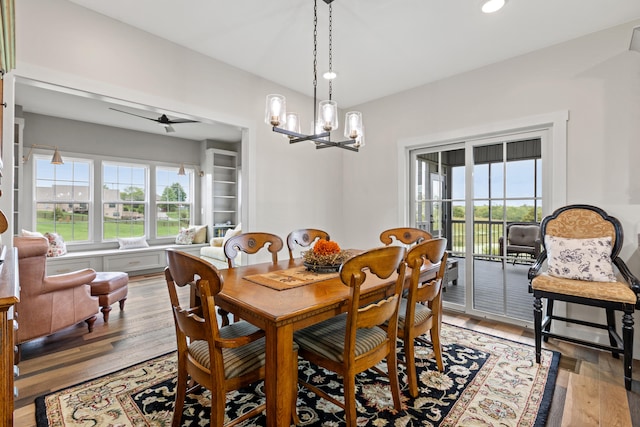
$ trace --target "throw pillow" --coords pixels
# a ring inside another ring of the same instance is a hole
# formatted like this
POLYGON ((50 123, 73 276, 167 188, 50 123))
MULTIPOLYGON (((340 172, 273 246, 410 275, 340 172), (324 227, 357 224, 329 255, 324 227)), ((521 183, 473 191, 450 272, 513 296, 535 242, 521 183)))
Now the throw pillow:
POLYGON ((22 229, 21 232, 21 236, 26 237, 44 237, 42 233, 38 232, 29 231, 29 230, 22 229))
POLYGON ((63 255, 67 253, 66 245, 62 237, 57 233, 54 232, 50 233, 48 232, 43 235, 47 238, 49 244, 49 248, 47 253, 47 257, 55 257, 63 255))
POLYGON ((611 259, 612 242, 610 237, 601 238, 581 239, 562 238, 546 235, 545 244, 547 252, 548 270, 549 275, 563 278, 601 282, 615 282, 616 280, 611 259))
POLYGON ((222 245, 223 247, 227 240, 242 233, 240 224, 239 224, 233 229, 228 229, 225 234, 223 240, 223 241, 222 245))
POLYGON ((210 246, 215 247, 222 247, 224 242, 224 238, 222 237, 214 237, 216 238, 212 238, 210 242, 210 246))
POLYGON ((207 231, 207 226, 205 225, 194 225, 195 231, 195 235, 193 239, 193 243, 196 244, 206 243, 207 231))
POLYGON ((118 238, 119 246, 119 250, 124 250, 138 248, 144 248, 149 247, 144 235, 139 237, 127 238, 118 238))
POLYGON ((195 226, 191 228, 182 228, 176 237, 175 242, 176 244, 185 245, 189 245, 193 243, 195 235, 196 235, 196 231, 195 226))

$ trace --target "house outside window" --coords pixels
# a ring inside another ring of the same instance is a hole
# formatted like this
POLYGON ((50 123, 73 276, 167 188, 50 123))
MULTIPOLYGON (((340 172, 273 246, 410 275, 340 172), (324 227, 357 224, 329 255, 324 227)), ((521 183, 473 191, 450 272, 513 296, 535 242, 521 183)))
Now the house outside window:
POLYGON ((148 167, 144 165, 129 164, 112 162, 103 162, 102 191, 103 240, 113 240, 120 237, 137 237, 146 235, 148 219, 146 215, 148 202, 148 167))
POLYGON ((167 167, 156 167, 156 200, 155 204, 156 220, 156 237, 176 236, 182 227, 188 227, 192 220, 193 204, 194 199, 193 188, 193 170, 185 169, 185 175, 178 175, 178 169, 167 167))
POLYGON ((91 194, 93 161, 85 159, 76 159, 65 157, 63 165, 54 165, 50 163, 50 157, 35 155, 35 196, 36 218, 36 230, 41 233, 54 232, 59 233, 66 242, 90 241, 90 228, 91 224, 90 213, 93 203, 93 199, 91 194))

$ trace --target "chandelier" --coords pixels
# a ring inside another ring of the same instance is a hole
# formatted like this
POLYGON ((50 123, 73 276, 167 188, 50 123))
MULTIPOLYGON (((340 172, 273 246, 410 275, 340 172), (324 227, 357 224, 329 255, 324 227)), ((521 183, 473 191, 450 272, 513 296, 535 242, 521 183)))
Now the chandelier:
POLYGON ((310 141, 315 143, 317 149, 332 147, 337 147, 358 152, 360 147, 364 147, 364 128, 362 122, 362 113, 355 111, 346 112, 344 135, 347 140, 333 141, 330 133, 337 130, 339 125, 338 118, 338 107, 336 102, 332 100, 332 80, 336 75, 332 70, 332 0, 323 0, 329 6, 329 71, 324 75, 329 81, 329 99, 317 102, 317 0, 314 0, 313 47, 313 92, 314 118, 311 128, 311 134, 302 134, 300 130, 300 119, 298 113, 286 111, 286 100, 284 95, 274 94, 267 95, 265 115, 265 122, 272 127, 272 131, 286 135, 291 143, 295 143, 303 141, 310 141))

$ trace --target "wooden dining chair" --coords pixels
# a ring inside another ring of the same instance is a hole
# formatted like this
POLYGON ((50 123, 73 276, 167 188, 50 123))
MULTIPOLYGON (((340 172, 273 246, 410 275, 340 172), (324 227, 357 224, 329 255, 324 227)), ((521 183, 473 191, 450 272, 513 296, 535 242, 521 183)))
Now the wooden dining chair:
POLYGON ((330 237, 328 233, 322 230, 316 229, 299 229, 293 231, 288 235, 286 240, 290 259, 294 258, 293 250, 297 247, 295 246, 307 247, 311 246, 315 241, 321 239, 330 240, 330 237))
MULTIPOLYGON (((242 252, 249 254, 254 254, 265 248, 272 254, 272 261, 275 265, 278 261, 277 253, 283 248, 283 242, 281 238, 274 234, 262 232, 246 232, 230 238, 226 242, 223 247, 226 259, 227 257, 228 268, 235 268, 235 261, 239 253, 242 252)), ((229 313, 223 309, 219 309, 218 314, 223 318, 223 326, 230 325, 229 313)), ((234 314, 234 321, 239 320, 238 316, 234 314)))
POLYGON ((278 261, 277 253, 283 248, 283 242, 281 238, 274 234, 262 232, 247 232, 228 239, 224 246, 224 252, 230 269, 235 267, 235 259, 240 251, 249 254, 254 254, 264 247, 271 253, 273 262, 275 265, 278 261))
POLYGON ((380 235, 380 241, 387 246, 393 244, 394 242, 399 242, 406 246, 410 246, 432 238, 432 235, 428 232, 421 229, 409 227, 402 227, 398 228, 394 228, 383 231, 380 235))
POLYGON ((406 368, 410 393, 413 398, 418 397, 417 376, 415 361, 415 353, 414 340, 426 341, 421 336, 429 331, 438 369, 441 373, 444 369, 440 339, 440 334, 442 319, 442 290, 447 258, 446 247, 447 241, 444 237, 425 241, 413 247, 406 255, 405 262, 410 270, 409 291, 406 298, 402 298, 400 302, 398 325, 398 337, 404 341, 406 368), (431 268, 440 264, 434 279, 421 283, 420 273, 422 268, 431 268))
POLYGON ((347 303, 348 312, 295 332, 294 339, 299 347, 299 353, 302 357, 319 366, 337 373, 343 378, 344 402, 340 401, 314 386, 304 381, 299 382, 320 396, 345 409, 345 419, 348 427, 356 427, 355 382, 355 374, 376 366, 381 361, 386 358, 389 381, 395 409, 401 411, 400 391, 397 372, 396 344, 399 301, 405 277, 405 265, 403 261, 406 251, 404 247, 391 246, 368 250, 344 262, 340 270, 340 280, 351 289, 347 303), (389 278, 397 272, 397 278, 388 284, 388 298, 361 306, 360 301, 360 288, 370 275, 372 280, 389 278), (382 327, 387 321, 389 326, 386 330, 382 327))
MULTIPOLYGON (((196 389, 198 385, 209 389, 211 393, 211 411, 210 426, 232 426, 258 414, 266 408, 264 404, 258 405, 225 425, 224 421, 225 417, 226 393, 246 386, 265 378, 265 332, 247 322, 241 321, 219 329, 215 313, 215 304, 214 297, 221 291, 221 279, 216 269, 210 264, 193 255, 173 249, 167 249, 167 257, 168 265, 165 270, 165 276, 170 298, 176 330, 178 363, 176 393, 172 427, 180 426, 186 394, 196 389), (177 287, 189 286, 197 286, 201 305, 193 307, 185 308, 180 304, 177 287), (194 384, 188 391, 187 384, 194 384)), ((293 346, 295 365, 292 373, 297 379, 297 347, 293 346)), ((295 399, 293 405, 294 422, 298 421, 295 412, 295 399)))

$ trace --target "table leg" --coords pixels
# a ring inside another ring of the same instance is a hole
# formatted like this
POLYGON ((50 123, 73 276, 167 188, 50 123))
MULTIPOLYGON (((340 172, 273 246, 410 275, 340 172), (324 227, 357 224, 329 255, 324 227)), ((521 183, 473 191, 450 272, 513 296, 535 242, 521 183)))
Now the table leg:
POLYGON ((267 427, 287 427, 291 425, 291 418, 293 382, 294 381, 292 369, 293 363, 293 327, 290 323, 279 327, 273 326, 266 329, 266 363, 265 386, 267 427))

